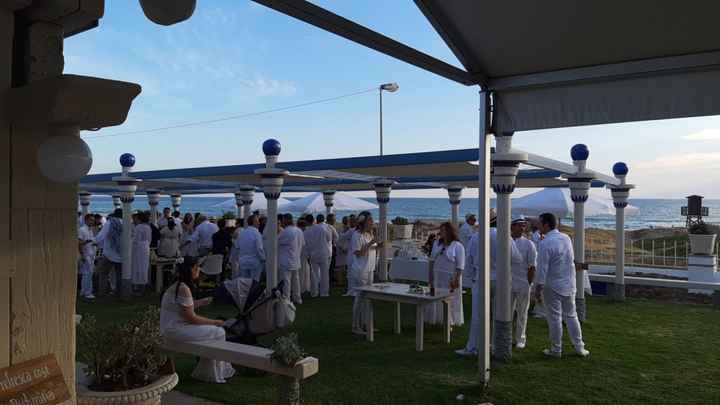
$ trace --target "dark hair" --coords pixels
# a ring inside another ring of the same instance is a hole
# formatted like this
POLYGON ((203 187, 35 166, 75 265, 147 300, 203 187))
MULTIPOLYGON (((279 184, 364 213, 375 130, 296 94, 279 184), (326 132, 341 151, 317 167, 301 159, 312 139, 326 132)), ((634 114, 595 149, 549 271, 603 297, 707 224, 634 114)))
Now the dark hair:
POLYGON ((226 224, 226 220, 223 218, 221 218, 221 219, 217 221, 217 226, 221 229, 225 228, 226 224))
POLYGON ((445 230, 445 238, 440 239, 444 245, 448 246, 454 241, 459 241, 458 232, 457 228, 449 222, 445 222, 440 225, 440 228, 445 230))
POLYGON ((150 216, 149 212, 145 211, 141 211, 137 213, 137 217, 140 222, 143 223, 149 223, 150 219, 150 216))
POLYGON ((193 217, 192 213, 186 213, 183 219, 183 223, 188 224, 194 223, 193 222, 193 217))
POLYGON ((322 214, 318 214, 316 218, 316 222, 319 223, 323 223, 325 220, 325 216, 322 214))
POLYGON ((315 218, 310 214, 309 214, 305 216, 305 220, 308 225, 311 225, 315 223, 315 218))
POLYGON ((540 223, 548 225, 551 229, 556 229, 557 227, 557 219, 555 215, 551 213, 544 213, 539 216, 540 223))
POLYGON ((258 218, 254 213, 247 218, 247 225, 249 226, 253 226, 258 225, 258 218))
POLYGON ((120 208, 116 208, 110 216, 112 216, 118 218, 122 218, 123 216, 123 210, 120 208))
POLYGON ((163 209, 163 213, 167 211, 170 212, 171 210, 171 208, 169 207, 164 207, 163 209))
POLYGON ((179 210, 178 212, 177 210, 172 213, 172 217, 177 218, 179 218, 181 214, 179 210))
POLYGON ((341 221, 343 225, 347 226, 348 222, 348 218, 347 216, 343 216, 341 221))
POLYGON ((292 214, 288 213, 287 213, 283 215, 282 219, 290 224, 294 223, 293 222, 293 218, 292 214))
POLYGON ((167 221, 167 225, 168 229, 173 230, 175 228, 176 224, 175 220, 173 219, 167 221))
POLYGON ((178 280, 175 293, 175 299, 177 299, 180 285, 184 283, 190 288, 192 294, 195 287, 195 283, 192 278, 192 271, 194 267, 198 264, 198 260, 194 257, 190 256, 185 256, 182 263, 177 266, 177 276, 178 280))
POLYGON ((244 227, 244 218, 238 218, 236 221, 236 227, 244 227))

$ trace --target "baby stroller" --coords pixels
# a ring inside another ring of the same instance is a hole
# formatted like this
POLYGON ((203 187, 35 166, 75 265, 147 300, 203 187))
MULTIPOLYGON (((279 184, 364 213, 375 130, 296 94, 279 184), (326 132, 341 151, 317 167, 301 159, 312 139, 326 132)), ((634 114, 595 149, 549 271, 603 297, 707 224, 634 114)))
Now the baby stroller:
POLYGON ((226 321, 224 327, 226 331, 226 341, 251 345, 257 345, 259 337, 286 328, 294 322, 296 309, 293 303, 281 294, 283 282, 267 294, 264 285, 252 279, 242 278, 237 278, 230 280, 226 280, 215 289, 214 298, 216 302, 235 306, 239 311, 237 317, 226 321))

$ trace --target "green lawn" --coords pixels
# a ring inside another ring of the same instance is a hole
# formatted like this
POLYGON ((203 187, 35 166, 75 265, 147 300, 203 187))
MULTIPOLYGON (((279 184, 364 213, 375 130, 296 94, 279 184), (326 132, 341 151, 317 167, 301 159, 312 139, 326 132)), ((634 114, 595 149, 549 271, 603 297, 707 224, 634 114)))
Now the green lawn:
MULTIPOLYGON (((426 329, 425 352, 419 353, 414 350, 414 307, 403 307, 403 335, 393 335, 391 305, 375 305, 376 325, 380 330, 372 344, 350 334, 352 300, 335 290, 332 298, 308 300, 300 307, 293 330, 299 334, 301 344, 309 354, 320 359, 320 372, 303 385, 302 398, 304 404, 473 404, 485 401, 504 404, 720 404, 720 312, 708 306, 663 303, 636 299, 623 303, 612 303, 602 298, 591 298, 588 302, 589 320, 583 327, 587 348, 593 353, 587 360, 570 355, 560 360, 544 358, 540 352, 546 346, 547 330, 545 322, 531 318, 528 328, 528 346, 523 352, 515 351, 511 363, 493 366, 491 384, 484 394, 477 383, 476 360, 469 358, 460 358, 452 352, 465 344, 469 326, 454 330, 452 345, 442 343, 442 329, 426 329), (464 401, 456 400, 457 394, 465 394, 464 401)), ((193 381, 189 376, 195 359, 179 356, 177 365, 181 380, 178 390, 192 395, 230 404, 273 404, 276 397, 276 381, 271 376, 259 376, 244 372, 225 385, 212 385, 193 381)), ((95 314, 100 322, 113 323, 134 314, 146 305, 159 302, 159 298, 149 298, 134 304, 123 304, 111 301, 78 304, 78 314, 95 314)), ((211 306, 203 312, 207 315, 233 316, 231 307, 211 306)), ((466 320, 470 317, 469 294, 465 295, 466 320)), ((566 338, 566 352, 572 351, 566 338)))

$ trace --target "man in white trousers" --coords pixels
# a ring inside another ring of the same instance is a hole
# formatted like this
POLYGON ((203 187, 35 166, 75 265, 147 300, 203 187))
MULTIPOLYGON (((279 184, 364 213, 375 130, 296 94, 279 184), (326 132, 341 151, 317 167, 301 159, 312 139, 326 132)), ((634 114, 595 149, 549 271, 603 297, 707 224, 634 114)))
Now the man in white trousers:
POLYGON ((325 216, 319 213, 316 218, 316 223, 307 230, 305 236, 305 241, 308 247, 308 252, 311 268, 311 296, 315 297, 319 296, 324 297, 329 297, 329 269, 332 253, 333 233, 329 226, 325 222, 325 216))
POLYGON ((78 230, 79 255, 78 272, 81 277, 81 287, 80 296, 87 299, 94 299, 93 288, 93 281, 94 263, 96 252, 94 237, 91 229, 94 224, 94 216, 91 214, 86 214, 83 219, 83 224, 78 230))
POLYGON ((516 348, 520 349, 524 349, 526 345, 526 331, 530 294, 530 286, 534 278, 536 266, 537 251, 533 242, 523 236, 527 228, 527 222, 524 216, 520 215, 512 219, 511 224, 512 249, 511 256, 511 311, 515 315, 516 327, 515 332, 516 348))
POLYGON ((281 280, 284 280, 283 293, 286 297, 290 297, 293 303, 298 304, 302 304, 299 271, 301 267, 301 255, 305 242, 303 232, 294 225, 292 214, 283 214, 283 228, 278 237, 278 266, 281 280))
POLYGON ((585 358, 591 353, 585 349, 585 344, 583 340, 581 326, 577 317, 575 303, 576 283, 576 270, 572 242, 570 238, 557 230, 557 219, 552 213, 540 214, 540 230, 545 237, 539 247, 537 262, 536 295, 542 295, 546 312, 551 347, 542 351, 545 355, 558 358, 562 357, 562 346, 563 320, 566 324, 569 336, 577 354, 585 358))
MULTIPOLYGON (((478 344, 482 327, 481 323, 482 319, 478 311, 482 297, 479 280, 480 276, 479 261, 479 233, 475 232, 469 240, 466 252, 466 267, 472 273, 472 304, 471 327, 467 343, 463 349, 456 350, 457 354, 463 356, 478 356, 478 344)), ((491 311, 491 326, 494 318, 494 292, 496 276, 496 266, 495 262, 497 246, 496 211, 491 208, 490 215, 490 231, 489 236, 490 258, 490 271, 491 295, 490 299, 491 311)))

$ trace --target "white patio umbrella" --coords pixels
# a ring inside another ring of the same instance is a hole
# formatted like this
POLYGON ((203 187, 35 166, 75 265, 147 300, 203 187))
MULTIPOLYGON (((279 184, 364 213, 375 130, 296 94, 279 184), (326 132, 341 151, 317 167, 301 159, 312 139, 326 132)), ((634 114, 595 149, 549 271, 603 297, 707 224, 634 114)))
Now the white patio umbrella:
MULTIPOLYGON (((251 207, 251 211, 267 211, 267 201, 263 193, 255 193, 251 207)), ((236 200, 237 199, 233 198, 214 205, 213 204, 212 208, 221 208, 232 209, 236 208, 236 200)), ((286 205, 292 202, 282 197, 278 199, 278 209, 285 209, 285 205, 286 205)))
MULTIPOLYGON (((554 214, 560 218, 572 217, 573 213, 573 202, 570 196, 570 190, 566 188, 546 188, 537 192, 521 197, 512 199, 512 210, 513 214, 520 214, 528 216, 538 216, 543 213, 549 212, 554 214)), ((611 198, 603 198, 595 196, 591 194, 585 204, 585 217, 594 216, 615 215, 615 209, 611 198)), ((632 214, 637 213, 639 209, 633 205, 628 205, 625 210, 626 214, 632 214)))
MULTIPOLYGON (((326 209, 322 192, 317 192, 294 201, 282 208, 287 211, 311 214, 325 213, 326 209)), ((343 192, 336 192, 334 196, 334 203, 333 207, 334 211, 358 211, 374 209, 378 208, 378 206, 365 200, 355 197, 343 192)))

